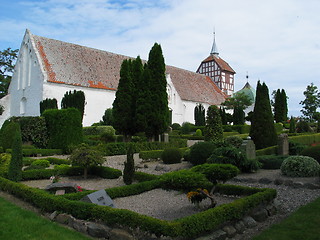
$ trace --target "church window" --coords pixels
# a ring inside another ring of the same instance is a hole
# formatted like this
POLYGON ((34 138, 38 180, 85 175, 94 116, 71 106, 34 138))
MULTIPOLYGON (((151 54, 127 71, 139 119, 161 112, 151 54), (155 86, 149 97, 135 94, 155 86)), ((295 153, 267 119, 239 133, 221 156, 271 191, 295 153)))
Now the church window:
POLYGON ((24 97, 23 97, 20 102, 20 114, 23 115, 25 114, 26 108, 27 99, 24 97))

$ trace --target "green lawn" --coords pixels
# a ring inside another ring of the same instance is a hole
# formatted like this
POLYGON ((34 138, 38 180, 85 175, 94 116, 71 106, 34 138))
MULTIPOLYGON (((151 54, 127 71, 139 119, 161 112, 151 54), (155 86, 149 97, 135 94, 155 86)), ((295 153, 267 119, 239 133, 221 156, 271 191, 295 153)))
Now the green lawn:
POLYGON ((253 240, 306 240, 320 240, 320 197, 314 201, 300 208, 286 219, 279 223, 272 226, 268 229, 256 237, 253 238, 253 240))
POLYGON ((48 220, 37 215, 33 212, 23 209, 7 201, 0 197, 0 239, 11 240, 44 240, 57 240, 55 239, 64 240, 62 239, 69 240, 75 239, 80 240, 87 240, 92 239, 81 234, 77 232, 66 228, 48 220))

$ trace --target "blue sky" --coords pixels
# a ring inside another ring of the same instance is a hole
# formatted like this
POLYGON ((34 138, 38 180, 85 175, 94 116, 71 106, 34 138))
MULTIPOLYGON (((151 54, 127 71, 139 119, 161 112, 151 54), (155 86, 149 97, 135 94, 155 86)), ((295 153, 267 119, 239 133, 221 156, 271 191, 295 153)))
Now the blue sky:
POLYGON ((212 44, 214 27, 216 32, 216 41, 221 57, 228 62, 236 72, 235 79, 236 90, 241 89, 246 82, 246 73, 249 72, 249 83, 255 88, 258 78, 267 84, 270 93, 279 88, 285 90, 289 98, 288 103, 290 115, 299 116, 302 106, 298 103, 304 99, 303 91, 312 82, 320 89, 320 69, 319 65, 320 49, 320 0, 271 0, 267 1, 243 0, 133 0, 126 1, 107 0, 0 0, 1 11, 0 22, 2 32, 0 36, 0 51, 9 47, 14 49, 19 48, 26 28, 30 30, 33 34, 100 49, 133 57, 140 55, 143 59, 147 59, 148 53, 154 42, 161 43, 166 64, 194 71, 198 68, 200 62, 209 55, 212 44))

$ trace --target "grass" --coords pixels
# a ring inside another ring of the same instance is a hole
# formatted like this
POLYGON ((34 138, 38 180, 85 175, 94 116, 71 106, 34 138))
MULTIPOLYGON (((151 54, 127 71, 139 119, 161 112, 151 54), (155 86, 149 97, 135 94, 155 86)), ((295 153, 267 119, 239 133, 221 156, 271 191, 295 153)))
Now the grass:
POLYGON ((38 240, 44 240, 42 239, 51 240, 57 240, 55 239, 64 240, 71 240, 75 239, 80 240, 86 240, 93 239, 83 235, 78 232, 69 229, 59 225, 59 224, 49 221, 49 220, 39 216, 33 212, 23 209, 7 201, 0 197, 0 207, 1 211, 0 216, 0 239, 13 240, 19 239, 38 240))
POLYGON ((296 240, 300 239, 311 240, 320 240, 320 198, 318 198, 310 203, 304 206, 300 207, 297 211, 292 214, 286 219, 279 223, 272 226, 268 229, 252 239, 255 240, 296 240))

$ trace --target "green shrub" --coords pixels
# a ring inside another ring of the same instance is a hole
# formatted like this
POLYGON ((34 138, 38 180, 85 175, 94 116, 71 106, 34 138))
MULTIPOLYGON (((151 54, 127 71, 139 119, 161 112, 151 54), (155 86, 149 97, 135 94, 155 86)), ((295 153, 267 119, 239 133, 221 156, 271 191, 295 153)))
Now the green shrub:
POLYGON ((229 136, 224 139, 225 143, 226 143, 237 148, 241 147, 242 143, 243 143, 243 139, 241 137, 237 136, 229 136))
POLYGON ((176 148, 167 148, 162 151, 161 158, 164 164, 169 164, 180 163, 181 161, 182 155, 180 150, 176 148))
POLYGON ((289 141, 289 155, 300 155, 301 153, 307 146, 303 144, 302 143, 289 141))
POLYGON ((310 157, 306 156, 291 156, 284 160, 280 168, 282 173, 283 174, 287 176, 294 177, 308 177, 319 176, 320 168, 320 166, 318 162, 314 159, 310 157))
POLYGON ((12 146, 12 153, 11 160, 9 166, 8 173, 8 177, 10 180, 18 182, 19 181, 22 179, 23 155, 22 157, 22 141, 20 128, 19 126, 17 130, 15 133, 12 146))
POLYGON ((303 120, 300 120, 296 125, 296 129, 297 133, 301 133, 312 132, 312 131, 308 122, 303 120))
POLYGON ((181 129, 181 125, 178 123, 173 123, 171 126, 172 130, 180 130, 181 129))
POLYGON ((45 119, 48 131, 49 137, 48 147, 51 148, 63 149, 66 153, 70 145, 76 145, 82 143, 82 116, 78 109, 72 108, 68 108, 66 109, 60 109, 62 110, 52 109, 46 110, 43 114, 45 119))
POLYGON ((2 153, 0 155, 0 176, 7 178, 8 170, 11 159, 11 155, 10 154, 2 153))
POLYGON ((134 176, 134 180, 139 181, 137 182, 141 182, 155 180, 160 176, 155 175, 142 172, 139 172, 135 171, 134 176))
POLYGON ((190 148, 187 148, 183 154, 183 158, 185 162, 186 161, 190 162, 190 152, 191 152, 190 148))
POLYGON ((269 155, 273 155, 277 154, 278 146, 272 146, 270 147, 265 148, 257 150, 256 151, 256 156, 269 155))
POLYGON ((239 170, 238 168, 230 164, 203 164, 201 165, 195 166, 190 170, 192 171, 204 174, 209 181, 215 184, 221 181, 224 182, 238 175, 239 170))
POLYGON ((24 171, 28 171, 38 169, 45 169, 46 167, 45 166, 37 165, 31 165, 29 166, 25 168, 24 167, 24 171))
MULTIPOLYGON (((83 130, 83 135, 101 135, 110 131, 111 131, 115 129, 111 126, 91 126, 87 127, 83 127, 82 132, 83 130)), ((115 132, 114 133, 115 135, 115 132)))
POLYGON ((181 171, 177 171, 164 174, 159 177, 160 182, 162 187, 166 189, 182 190, 187 191, 193 190, 199 188, 205 188, 207 189, 212 188, 212 183, 209 182, 203 174, 188 170, 179 170, 181 171))
POLYGON ((151 151, 141 151, 139 154, 139 158, 144 159, 142 160, 156 159, 154 160, 160 159, 162 154, 163 150, 153 150, 151 151))
POLYGON ((124 164, 123 179, 125 184, 128 185, 132 184, 134 176, 135 170, 134 159, 133 155, 134 155, 133 147, 134 146, 130 145, 128 150, 127 153, 126 161, 124 164))
POLYGON ((32 162, 36 160, 37 159, 35 159, 28 157, 23 157, 23 166, 30 166, 32 162))
POLYGON ((7 149, 11 149, 12 147, 12 145, 16 131, 20 128, 18 123, 17 123, 13 121, 6 120, 2 126, 0 132, 0 145, 3 149, 3 150, 5 153, 7 149))
POLYGON ((274 124, 277 134, 281 133, 283 130, 283 123, 279 122, 278 122, 274 124))
POLYGON ((306 156, 308 156, 314 158, 319 164, 320 162, 320 145, 318 145, 314 146, 308 147, 304 149, 301 151, 301 155, 306 156))
POLYGON ((261 167, 260 166, 259 162, 253 159, 247 159, 244 153, 238 148, 232 147, 228 146, 230 147, 221 147, 217 148, 213 151, 211 156, 208 158, 207 162, 210 163, 231 164, 237 167, 243 172, 252 172, 257 170, 261 167))
POLYGON ((194 135, 197 136, 204 136, 202 134, 202 130, 201 129, 197 129, 194 135))
POLYGON ((316 133, 318 134, 305 134, 301 135, 301 134, 297 136, 293 136, 289 137, 289 142, 302 143, 300 144, 309 145, 319 142, 320 142, 320 133, 316 133))
MULTIPOLYGON (((43 156, 60 155, 64 152, 60 149, 22 149, 23 156, 28 156, 37 157, 38 155, 43 156)), ((7 148, 6 153, 12 153, 12 150, 7 148)))
POLYGON ((257 156, 256 160, 257 159, 262 165, 261 168, 264 169, 280 169, 282 162, 289 156, 271 155, 263 155, 261 156, 257 156))
POLYGON ((31 163, 31 166, 41 166, 46 168, 50 166, 50 162, 47 160, 43 159, 40 159, 36 160, 31 163))
POLYGON ((68 159, 63 159, 51 157, 48 157, 44 159, 50 162, 50 164, 56 165, 60 165, 63 164, 70 165, 71 163, 72 162, 68 159))
POLYGON ((88 173, 92 175, 98 176, 102 178, 109 179, 115 179, 119 178, 122 174, 122 173, 120 170, 111 168, 110 167, 100 166, 92 166, 88 168, 88 173))
POLYGON ((216 144, 213 142, 199 142, 195 144, 190 148, 190 161, 193 165, 197 165, 201 164, 206 163, 207 160, 211 155, 213 151, 216 147, 216 144))
POLYGON ((182 134, 187 134, 191 133, 192 129, 192 128, 194 125, 194 124, 187 122, 183 122, 180 130, 182 134))

